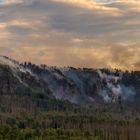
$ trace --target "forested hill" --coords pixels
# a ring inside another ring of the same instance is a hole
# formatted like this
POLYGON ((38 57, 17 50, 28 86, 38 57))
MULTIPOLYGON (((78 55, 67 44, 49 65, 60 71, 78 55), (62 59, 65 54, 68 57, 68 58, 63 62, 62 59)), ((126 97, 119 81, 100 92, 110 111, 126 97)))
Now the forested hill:
POLYGON ((36 65, 29 62, 21 63, 10 58, 1 56, 0 59, 0 140, 133 140, 140 140, 140 102, 139 104, 140 96, 140 72, 132 72, 116 70, 100 69, 77 68, 69 67, 65 68, 51 67, 44 65, 36 65))
POLYGON ((1 94, 17 94, 28 95, 33 93, 34 95, 39 94, 43 97, 47 96, 62 100, 68 100, 73 103, 80 104, 95 103, 99 104, 106 103, 129 102, 134 102, 139 99, 140 85, 140 72, 138 71, 131 72, 118 70, 117 69, 113 70, 105 69, 95 69, 81 68, 77 69, 72 67, 61 68, 55 67, 50 67, 46 65, 36 65, 29 62, 21 63, 10 58, 1 56, 0 59, 0 73, 1 79, 0 86, 1 86, 0 90, 1 94))

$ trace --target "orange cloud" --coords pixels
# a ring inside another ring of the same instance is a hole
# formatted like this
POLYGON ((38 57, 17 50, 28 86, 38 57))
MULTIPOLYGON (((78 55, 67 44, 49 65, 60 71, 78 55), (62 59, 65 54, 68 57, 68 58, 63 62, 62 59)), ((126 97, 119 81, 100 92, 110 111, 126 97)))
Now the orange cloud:
POLYGON ((93 48, 91 47, 84 47, 80 48, 76 47, 51 47, 47 46, 33 47, 22 46, 22 52, 20 47, 12 50, 10 55, 15 58, 20 60, 21 61, 32 61, 33 63, 44 64, 63 67, 64 66, 84 67, 101 68, 115 68, 129 70, 139 70, 140 68, 139 62, 140 52, 140 48, 137 46, 118 46, 98 47, 93 48), (24 53, 25 55, 26 53, 26 59, 25 57, 24 53))
MULTIPOLYGON (((15 6, 4 6, 2 10, 5 12, 1 13, 0 24, 0 53, 17 59, 21 61, 31 61, 35 63, 44 63, 50 65, 64 66, 85 67, 90 67, 97 68, 102 67, 139 70, 140 68, 139 57, 140 59, 140 45, 139 41, 140 33, 140 20, 139 16, 140 8, 140 1, 136 0, 132 1, 128 0, 116 0, 116 2, 109 4, 95 2, 95 0, 40 0, 34 5, 28 6, 24 4, 15 6)), ((7 3, 13 2, 8 0, 7 3)), ((19 1, 17 0, 12 0, 14 2, 19 1)))

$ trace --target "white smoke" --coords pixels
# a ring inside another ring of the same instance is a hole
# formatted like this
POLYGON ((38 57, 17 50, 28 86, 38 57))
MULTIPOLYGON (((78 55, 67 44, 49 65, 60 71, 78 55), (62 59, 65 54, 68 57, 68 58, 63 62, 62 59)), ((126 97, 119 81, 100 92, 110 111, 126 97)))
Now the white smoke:
POLYGON ((136 93, 135 92, 134 88, 131 87, 127 87, 119 83, 119 79, 120 80, 122 79, 121 75, 123 74, 118 75, 120 76, 116 76, 112 73, 114 72, 110 72, 110 74, 105 74, 107 73, 100 71, 102 70, 97 70, 98 73, 100 78, 103 82, 103 79, 106 83, 106 87, 105 85, 104 89, 98 94, 103 97, 103 98, 106 103, 115 102, 117 101, 120 96, 122 99, 123 100, 132 100, 134 97, 136 93))
POLYGON ((19 62, 5 56, 0 56, 0 63, 6 65, 11 69, 13 76, 17 78, 20 83, 27 87, 28 87, 27 83, 24 82, 18 74, 19 71, 23 73, 27 73, 25 74, 29 73, 29 74, 37 79, 38 79, 36 75, 31 72, 33 71, 29 70, 31 69, 25 68, 21 65, 20 66, 19 62))

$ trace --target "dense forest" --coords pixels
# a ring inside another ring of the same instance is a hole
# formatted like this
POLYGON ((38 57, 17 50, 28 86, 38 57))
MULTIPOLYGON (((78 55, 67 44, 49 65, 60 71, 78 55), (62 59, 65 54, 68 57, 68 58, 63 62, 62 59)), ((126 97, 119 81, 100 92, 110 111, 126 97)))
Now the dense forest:
POLYGON ((101 109, 92 107, 83 107, 72 104, 67 101, 63 101, 52 99, 44 98, 44 99, 36 97, 16 95, 1 95, 0 100, 0 139, 3 140, 68 140, 126 140, 140 140, 140 118, 135 116, 135 112, 131 112, 132 114, 127 115, 123 110, 120 112, 116 112, 111 110, 112 106, 107 106, 101 109))
MULTIPOLYGON (((140 122, 139 107, 132 102, 122 102, 119 96, 117 102, 113 103, 109 103, 96 104, 92 103, 86 104, 80 104, 72 103, 68 100, 60 99, 56 99, 49 88, 43 80, 41 79, 36 80, 34 76, 29 73, 25 73, 18 70, 17 75, 13 74, 13 70, 7 65, 0 65, 0 140, 140 140, 140 122)), ((138 78, 139 72, 131 72, 133 73, 126 72, 123 81, 126 85, 131 83, 135 83, 137 88, 139 86, 139 82, 138 78)), ((30 63, 28 64, 19 64, 25 67, 33 67, 33 71, 37 71, 38 74, 45 70, 43 70, 34 65, 30 63)), ((87 71, 92 71, 89 69, 84 69, 87 71)), ((71 85, 72 88, 75 85, 71 85)), ((103 71, 110 72, 105 70, 103 71)))
MULTIPOLYGON (((120 112, 111 111, 111 109, 108 105, 102 109, 91 107, 92 108, 86 107, 81 107, 70 103, 66 101, 61 101, 53 99, 45 99, 27 96, 12 95, 1 95, 0 108, 0 139, 3 140, 68 140, 126 140, 140 140, 140 118, 133 116, 136 114, 123 114, 123 110, 120 112)), ((135 112, 130 112, 133 113, 135 112)))

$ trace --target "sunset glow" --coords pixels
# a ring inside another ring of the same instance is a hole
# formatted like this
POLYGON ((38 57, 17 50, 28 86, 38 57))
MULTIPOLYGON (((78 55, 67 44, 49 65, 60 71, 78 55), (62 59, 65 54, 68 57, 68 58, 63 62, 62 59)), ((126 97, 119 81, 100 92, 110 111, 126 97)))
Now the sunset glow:
POLYGON ((0 55, 8 56, 21 61, 30 61, 39 64, 43 63, 48 65, 63 66, 102 68, 114 68, 134 70, 140 70, 140 1, 138 0, 101 0, 0 0, 0 55))

